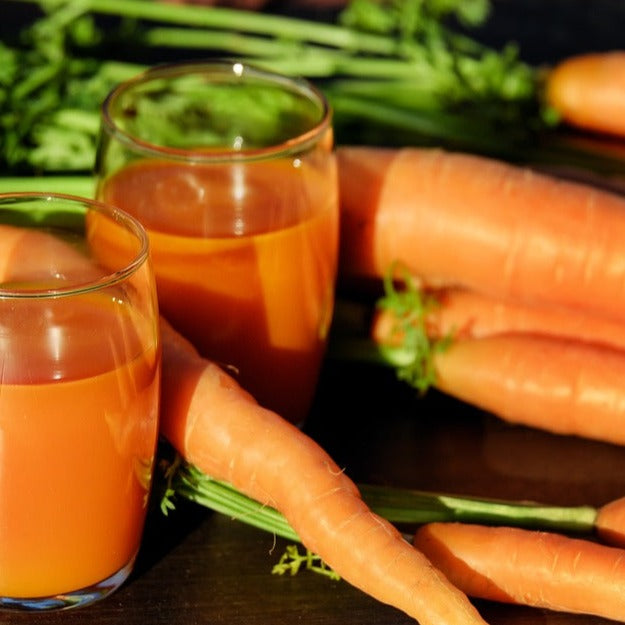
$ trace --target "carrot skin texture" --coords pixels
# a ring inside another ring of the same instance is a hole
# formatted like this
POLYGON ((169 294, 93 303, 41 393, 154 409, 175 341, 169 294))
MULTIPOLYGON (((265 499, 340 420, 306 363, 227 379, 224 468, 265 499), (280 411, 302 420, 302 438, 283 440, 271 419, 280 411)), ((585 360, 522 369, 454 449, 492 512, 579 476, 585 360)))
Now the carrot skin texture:
POLYGON ((320 556, 344 579, 380 601, 391 605, 418 619, 421 625, 483 625, 484 621, 465 595, 451 584, 418 550, 414 550, 391 524, 371 512, 361 498, 356 486, 321 448, 300 430, 272 412, 263 408, 228 375, 216 365, 200 358, 191 345, 162 320, 161 327, 163 354, 161 417, 161 432, 185 459, 215 479, 226 481, 247 495, 282 512, 307 547, 320 556))
POLYGON ((545 101, 557 111, 563 121, 571 125, 586 130, 625 138, 625 51, 613 50, 614 51, 585 53, 569 57, 556 64, 547 75, 545 87, 545 101))
POLYGON ((501 602, 521 604, 558 611, 594 615, 621 621, 625 620, 625 551, 619 548, 602 545, 588 540, 567 537, 559 534, 508 527, 495 527, 457 523, 433 523, 420 527, 412 543, 427 555, 453 582, 470 596, 501 602))
POLYGON ((509 422, 537 428, 559 434, 574 435, 620 445, 625 444, 625 395, 622 384, 625 377, 625 353, 616 350, 569 340, 517 334, 509 334, 477 339, 455 341, 444 351, 436 353, 434 360, 436 371, 436 387, 448 394, 486 410, 509 422))
POLYGON ((340 271, 346 279, 379 278, 385 275, 393 262, 399 261, 430 287, 461 286, 507 300, 585 310, 623 320, 625 313, 625 198, 585 185, 557 179, 488 158, 427 148, 403 148, 395 150, 362 147, 343 147, 338 149, 342 230, 340 271), (380 163, 379 172, 367 179, 376 162, 380 163), (360 224, 350 234, 350 224, 360 224))
MULTIPOLYGON (((532 306, 506 301, 467 289, 451 288, 431 290, 427 293, 434 297, 438 304, 426 317, 427 335, 436 340, 449 335, 459 339, 480 338, 507 333, 526 333, 572 339, 625 350, 625 325, 614 320, 578 311, 549 306, 532 306)), ((400 320, 392 310, 387 308, 376 311, 372 321, 371 333, 376 342, 383 343, 390 341, 400 320)))

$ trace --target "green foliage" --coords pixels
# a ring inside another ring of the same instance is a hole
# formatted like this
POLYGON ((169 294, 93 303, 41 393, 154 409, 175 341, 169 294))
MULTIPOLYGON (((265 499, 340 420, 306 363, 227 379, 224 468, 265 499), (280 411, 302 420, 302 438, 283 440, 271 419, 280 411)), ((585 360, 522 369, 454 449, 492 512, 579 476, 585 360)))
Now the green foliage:
POLYGON ((489 0, 353 0, 340 16, 340 22, 346 26, 360 30, 386 34, 400 33, 403 38, 416 38, 425 34, 433 29, 440 30, 441 21, 450 16, 454 17, 465 26, 478 26, 484 23, 491 9, 489 0))
MULTIPOLYGON (((428 84, 428 89, 439 92, 439 106, 463 103, 475 103, 481 100, 516 102, 535 102, 537 88, 535 70, 520 61, 517 47, 513 45, 506 46, 502 51, 490 49, 449 27, 450 16, 466 27, 476 27, 485 23, 490 11, 490 3, 486 0, 353 0, 340 16, 340 22, 349 28, 382 34, 396 42, 396 57, 404 59, 406 71, 404 79, 409 83, 423 75, 423 67, 429 68, 429 74, 437 80, 428 84)), ((391 90, 384 98, 385 102, 393 102, 393 94, 391 90)), ((380 96, 384 84, 380 83, 380 96)))
POLYGON ((408 271, 400 271, 403 288, 396 288, 397 268, 393 265, 385 277, 384 284, 384 295, 378 302, 379 307, 393 312, 396 322, 390 337, 389 346, 381 346, 380 349, 385 356, 397 362, 396 371, 398 378, 414 387, 422 394, 437 382, 434 363, 434 355, 438 352, 446 349, 452 340, 451 336, 436 340, 430 338, 427 331, 427 316, 439 305, 436 298, 423 291, 414 277, 408 271), (399 347, 395 346, 396 339, 400 343, 399 347), (399 354, 400 362, 396 361, 399 354))
POLYGON ((171 59, 172 53, 188 59, 192 48, 205 56, 226 54, 287 75, 302 75, 316 81, 332 102, 338 142, 359 142, 365 131, 387 137, 389 127, 417 140, 421 136, 435 140, 451 136, 466 147, 485 134, 482 123, 513 128, 536 108, 536 78, 534 70, 521 62, 513 45, 500 52, 484 47, 448 25, 451 20, 469 27, 483 23, 489 12, 488 0, 420 0, 394 1, 352 0, 335 23, 322 23, 261 13, 211 7, 180 5, 142 0, 21 0, 38 4, 42 15, 24 28, 17 42, 0 42, 0 170, 13 173, 83 172, 92 170, 97 140, 100 104, 112 88, 150 64, 171 59), (449 114, 455 115, 459 106, 474 112, 450 124, 449 114), (415 135, 415 118, 420 129, 415 135))
POLYGON ((74 56, 71 52, 74 46, 99 40, 99 35, 92 17, 83 15, 83 2, 61 6, 58 10, 38 19, 22 31, 19 44, 13 47, 0 43, 0 138, 0 168, 10 171, 24 172, 88 171, 92 170, 99 120, 98 111, 103 98, 118 81, 129 76, 129 72, 120 67, 116 72, 107 63, 93 58, 74 56))
POLYGON ((286 574, 295 575, 303 568, 306 570, 325 576, 333 580, 339 580, 340 576, 334 571, 317 555, 305 548, 301 554, 297 545, 289 545, 281 557, 279 561, 272 569, 272 574, 282 575, 286 574))

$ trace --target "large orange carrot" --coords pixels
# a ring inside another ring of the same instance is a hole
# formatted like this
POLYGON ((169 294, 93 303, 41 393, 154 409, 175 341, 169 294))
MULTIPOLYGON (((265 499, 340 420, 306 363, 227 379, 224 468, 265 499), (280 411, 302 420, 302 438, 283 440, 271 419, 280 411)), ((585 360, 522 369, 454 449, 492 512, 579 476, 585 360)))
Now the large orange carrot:
POLYGON ((545 92, 546 102, 557 111, 563 121, 583 129, 625 137, 625 51, 620 50, 605 52, 597 52, 580 54, 564 59, 552 68, 546 77, 545 92))
POLYGON ((355 485, 322 449, 300 430, 272 412, 263 408, 229 376, 217 366, 200 357, 192 346, 163 321, 161 326, 163 361, 161 431, 185 459, 213 478, 226 481, 247 495, 282 512, 305 546, 320 556, 347 581, 381 601, 399 608, 415 618, 423 625, 466 624, 484 623, 466 596, 449 583, 418 550, 413 550, 393 526, 373 513, 363 502, 355 485))
MULTIPOLYGON (((625 324, 609 318, 588 314, 583 311, 566 309, 553 306, 534 306, 503 300, 467 289, 450 287, 445 289, 431 290, 424 294, 435 302, 426 315, 425 321, 427 334, 434 339, 450 336, 460 339, 485 337, 505 333, 527 333, 572 339, 625 349, 625 324)), ((373 318, 371 332, 377 343, 389 342, 395 334, 395 340, 400 340, 395 331, 401 321, 396 312, 388 307, 377 310, 373 318)))
POLYGON ((625 444, 625 395, 623 384, 625 377, 625 354, 621 351, 571 340, 517 334, 453 341, 446 350, 434 353, 435 386, 442 391, 490 412, 509 422, 534 427, 556 433, 575 435, 617 444, 625 444))
POLYGON ((405 148, 396 150, 361 147, 343 147, 338 150, 342 215, 341 273, 344 280, 383 276, 394 261, 401 261, 429 286, 458 285, 506 299, 584 309, 621 320, 625 318, 625 198, 581 184, 561 180, 487 158, 432 149, 405 148))
POLYGON ((598 544, 591 541, 557 534, 509 527, 494 527, 456 523, 432 523, 419 528, 414 538, 414 545, 422 551, 459 587, 471 596, 500 602, 515 603, 561 611, 594 615, 621 621, 625 621, 625 550, 598 544))

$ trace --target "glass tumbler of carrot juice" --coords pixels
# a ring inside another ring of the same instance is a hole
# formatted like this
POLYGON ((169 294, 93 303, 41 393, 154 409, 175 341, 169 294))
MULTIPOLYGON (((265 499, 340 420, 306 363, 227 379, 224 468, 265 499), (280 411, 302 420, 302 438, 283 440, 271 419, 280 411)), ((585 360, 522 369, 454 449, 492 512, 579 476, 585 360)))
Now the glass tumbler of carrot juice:
POLYGON ((146 228, 151 242, 160 312, 207 357, 229 368, 241 384, 262 404, 298 425, 305 420, 313 398, 333 310, 338 241, 338 198, 336 165, 332 142, 331 112, 324 96, 307 81, 289 78, 235 62, 218 60, 157 66, 117 87, 103 104, 100 142, 97 159, 98 197, 136 216, 146 228))
POLYGON ((140 545, 152 473, 157 433, 160 372, 160 349, 156 292, 145 229, 134 218, 102 204, 70 196, 20 193, 0 196, 0 609, 32 610, 63 609, 90 603, 112 593, 128 577, 140 545), (117 256, 108 255, 109 245, 101 245, 112 238, 121 243, 117 256))

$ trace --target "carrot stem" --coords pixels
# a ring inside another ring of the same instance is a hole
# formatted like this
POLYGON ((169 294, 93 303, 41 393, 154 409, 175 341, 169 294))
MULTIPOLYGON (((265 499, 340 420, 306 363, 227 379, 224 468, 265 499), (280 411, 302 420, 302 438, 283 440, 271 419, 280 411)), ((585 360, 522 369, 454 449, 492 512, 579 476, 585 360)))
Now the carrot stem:
MULTIPOLYGON (((434 354, 444 350, 450 343, 453 337, 445 336, 439 339, 428 336, 425 320, 428 312, 437 305, 436 299, 424 293, 417 282, 401 265, 390 267, 383 280, 384 295, 377 300, 376 304, 378 308, 392 311, 396 315, 397 321, 392 331, 393 337, 397 334, 398 342, 379 342, 363 336, 362 332, 343 334, 340 330, 333 332, 328 350, 328 357, 341 360, 352 360, 394 368, 399 379, 424 394, 435 382, 433 359, 434 354), (399 288, 395 284, 398 279, 402 281, 403 287, 399 288)), ((357 305, 353 303, 352 307, 344 306, 350 318, 355 317, 357 305)))
POLYGON ((395 523, 420 524, 435 521, 458 521, 488 524, 503 524, 525 527, 558 530, 565 532, 588 533, 593 532, 598 509, 591 506, 555 506, 532 502, 516 502, 497 499, 461 496, 449 494, 365 484, 360 484, 359 488, 367 504, 380 515, 395 523))
MULTIPOLYGON (((593 533, 598 510, 591 506, 554 506, 531 502, 517 502, 494 499, 463 496, 367 484, 360 484, 359 488, 364 499, 372 510, 392 523, 415 525, 436 521, 454 521, 555 530, 569 533, 588 534, 593 533)), ((192 465, 182 462, 177 468, 171 482, 171 488, 175 494, 235 519, 292 541, 300 542, 299 537, 281 513, 244 495, 229 484, 211 478, 192 465)))
MULTIPOLYGON (((155 2, 145 2, 141 0, 89 0, 82 4, 85 12, 113 15, 155 22, 192 26, 196 28, 211 28, 229 30, 236 26, 237 31, 278 37, 293 40, 306 40, 324 45, 348 49, 354 49, 374 54, 396 54, 397 44, 393 39, 375 34, 359 32, 335 24, 307 21, 304 29, 301 20, 285 16, 267 14, 224 7, 207 7, 155 2)), ((36 3, 40 0, 17 0, 21 2, 36 3)), ((58 6, 64 0, 55 0, 58 6)))

